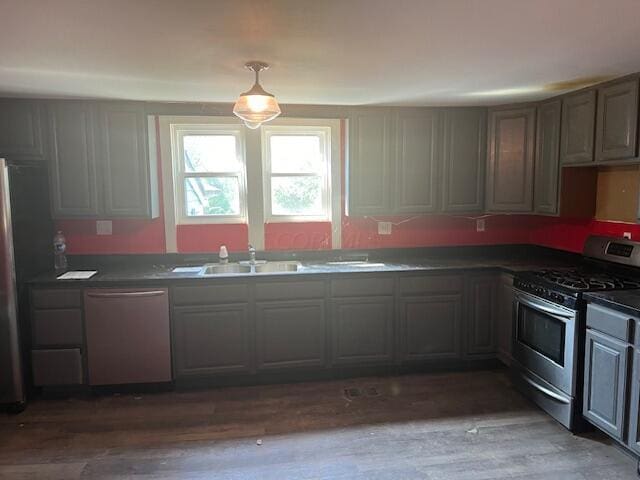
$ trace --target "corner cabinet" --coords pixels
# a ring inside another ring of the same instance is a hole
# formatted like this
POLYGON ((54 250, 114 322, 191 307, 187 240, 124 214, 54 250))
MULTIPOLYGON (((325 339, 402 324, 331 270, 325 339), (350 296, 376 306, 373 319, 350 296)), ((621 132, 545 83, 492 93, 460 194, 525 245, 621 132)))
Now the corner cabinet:
POLYGON ((554 215, 558 213, 559 175, 560 170, 559 161, 560 126, 561 118, 561 100, 548 101, 538 106, 537 122, 534 190, 534 209, 535 213, 554 215))
POLYGON ((533 187, 536 107, 519 107, 493 110, 489 110, 489 146, 486 191, 487 198, 486 202, 487 210, 494 212, 531 212, 533 208, 533 187))
POLYGON ((589 90, 569 95, 563 98, 562 107, 561 136, 560 159, 562 165, 575 164, 584 164, 594 161, 594 138, 596 107, 596 90, 589 90))
POLYGON ((45 149, 45 141, 43 133, 43 111, 40 103, 36 101, 17 99, 0 99, 0 157, 12 162, 31 161, 41 161, 46 158, 45 149))
POLYGON ((48 103, 47 115, 49 135, 51 192, 54 218, 116 218, 120 217, 153 218, 159 215, 155 155, 149 155, 148 146, 147 119, 141 104, 108 102, 98 103, 79 101, 58 101, 48 103))
POLYGON ((442 164, 442 212, 449 213, 466 213, 479 212, 483 211, 484 189, 484 172, 486 152, 486 109, 470 108, 448 109, 444 112, 443 130, 442 164))
POLYGON ((598 100, 596 134, 596 162, 603 162, 628 159, 636 156, 637 152, 638 124, 638 78, 631 80, 609 84, 598 89, 598 100))

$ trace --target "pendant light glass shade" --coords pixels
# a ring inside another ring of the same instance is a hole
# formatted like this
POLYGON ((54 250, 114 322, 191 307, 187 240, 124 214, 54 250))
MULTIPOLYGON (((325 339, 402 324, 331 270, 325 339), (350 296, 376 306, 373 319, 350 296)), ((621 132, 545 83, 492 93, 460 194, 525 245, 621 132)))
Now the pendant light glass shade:
POLYGON ((259 72, 268 68, 268 65, 260 62, 253 62, 246 65, 247 68, 255 72, 255 82, 252 88, 248 91, 241 94, 235 104, 233 109, 233 113, 244 121, 246 126, 252 129, 256 129, 264 122, 269 121, 277 117, 281 112, 280 108, 273 94, 265 91, 259 83, 259 72))

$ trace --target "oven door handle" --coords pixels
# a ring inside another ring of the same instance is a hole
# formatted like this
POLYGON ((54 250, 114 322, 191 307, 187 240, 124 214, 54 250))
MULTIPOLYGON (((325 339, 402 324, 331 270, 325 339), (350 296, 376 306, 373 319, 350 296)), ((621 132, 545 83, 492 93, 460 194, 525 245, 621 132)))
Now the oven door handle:
POLYGON ((551 315, 565 318, 570 319, 575 317, 575 312, 569 312, 551 307, 545 304, 538 302, 525 298, 521 295, 517 295, 517 301, 522 304, 551 315))
POLYGON ((522 373, 522 377, 524 381, 537 390, 547 396, 561 403, 566 404, 570 404, 570 400, 537 383, 526 375, 522 373))

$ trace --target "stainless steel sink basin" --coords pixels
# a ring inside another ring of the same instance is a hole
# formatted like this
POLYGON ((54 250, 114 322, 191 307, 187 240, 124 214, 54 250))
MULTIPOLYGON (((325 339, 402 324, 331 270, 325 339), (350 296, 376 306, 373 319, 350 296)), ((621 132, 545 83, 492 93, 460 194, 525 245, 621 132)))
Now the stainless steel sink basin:
POLYGON ((229 263, 227 264, 207 264, 202 267, 201 274, 204 275, 228 274, 241 273, 251 273, 251 267, 247 265, 242 265, 235 263, 229 263))
POLYGON ((261 264, 255 265, 255 273, 266 273, 289 272, 296 272, 300 265, 296 262, 269 262, 261 264))

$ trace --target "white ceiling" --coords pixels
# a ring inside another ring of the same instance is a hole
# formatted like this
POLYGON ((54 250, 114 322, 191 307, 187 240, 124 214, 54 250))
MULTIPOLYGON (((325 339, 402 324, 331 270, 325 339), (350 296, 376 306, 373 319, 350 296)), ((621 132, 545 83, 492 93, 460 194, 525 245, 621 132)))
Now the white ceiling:
POLYGON ((610 77, 640 70, 640 0, 213 0, 0 0, 0 93, 19 95, 122 98, 144 100, 229 102, 250 86, 253 77, 242 67, 246 61, 256 59, 271 63, 273 68, 262 76, 263 85, 284 103, 432 105, 453 104, 492 104, 548 97, 566 88, 557 82, 575 81, 579 85, 594 77, 610 77))

